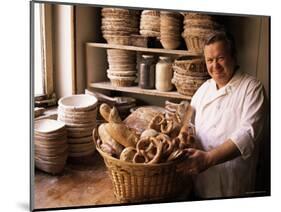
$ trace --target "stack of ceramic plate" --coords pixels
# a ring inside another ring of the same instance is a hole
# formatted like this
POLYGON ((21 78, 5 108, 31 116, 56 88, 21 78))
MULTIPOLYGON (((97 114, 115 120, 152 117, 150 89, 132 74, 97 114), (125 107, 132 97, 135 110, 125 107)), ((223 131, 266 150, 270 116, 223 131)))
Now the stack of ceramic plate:
POLYGON ((179 13, 173 12, 161 11, 160 16, 160 41, 162 45, 165 49, 176 49, 179 47, 181 38, 180 35, 182 27, 181 24, 181 16, 179 13))
POLYGON ((58 103, 59 104, 58 111, 58 120, 59 120, 65 123, 67 131, 67 139, 69 146, 69 157, 79 157, 91 155, 95 150, 95 145, 92 140, 92 130, 96 127, 96 123, 97 105, 98 101, 96 97, 89 95, 82 94, 80 95, 74 95, 61 98, 58 103))
POLYGON ((134 82, 136 79, 136 75, 137 71, 136 66, 136 52, 134 51, 125 50, 113 49, 108 49, 107 52, 107 56, 109 65, 109 69, 107 71, 107 75, 110 80, 112 85, 118 87, 124 87, 131 86, 134 82))
POLYGON ((215 32, 218 31, 223 31, 224 29, 222 25, 218 23, 215 17, 210 15, 195 13, 185 13, 184 16, 184 30, 182 34, 182 36, 185 40, 188 49, 190 50, 202 52, 203 51, 203 47, 205 40, 210 34, 215 32))
POLYGON ((160 37, 160 11, 152 10, 143 10, 141 14, 140 25, 140 34, 147 37, 160 37))
POLYGON ((113 44, 130 45, 130 34, 132 34, 137 33, 139 29, 138 24, 138 12, 136 11, 129 11, 128 9, 116 8, 103 8, 101 12, 102 16, 102 23, 101 28, 103 36, 106 39, 107 43, 113 44))
POLYGON ((54 120, 50 119, 43 119, 35 121, 34 128, 34 136, 35 158, 35 166, 39 169, 52 174, 57 174, 63 171, 66 161, 68 154, 67 132, 65 126, 65 124, 59 121, 54 120))

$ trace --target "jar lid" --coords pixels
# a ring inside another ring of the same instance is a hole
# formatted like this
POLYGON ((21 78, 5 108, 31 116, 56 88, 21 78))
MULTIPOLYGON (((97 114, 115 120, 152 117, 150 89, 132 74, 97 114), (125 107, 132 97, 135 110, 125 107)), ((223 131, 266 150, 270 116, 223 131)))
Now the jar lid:
POLYGON ((154 58, 154 56, 152 55, 142 55, 143 58, 154 58))

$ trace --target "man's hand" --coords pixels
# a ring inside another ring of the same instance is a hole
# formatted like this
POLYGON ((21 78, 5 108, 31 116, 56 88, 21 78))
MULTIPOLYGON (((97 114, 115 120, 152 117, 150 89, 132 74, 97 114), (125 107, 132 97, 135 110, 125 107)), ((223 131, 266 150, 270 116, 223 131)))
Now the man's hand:
POLYGON ((186 154, 188 155, 188 160, 187 158, 186 162, 181 164, 177 167, 179 171, 182 171, 190 175, 196 175, 205 170, 209 168, 212 164, 211 157, 210 159, 210 154, 211 153, 200 150, 192 148, 190 148, 186 150, 186 154))
POLYGON ((183 164, 178 165, 177 170, 182 171, 190 175, 194 175, 199 174, 199 173, 204 171, 212 166, 231 160, 242 154, 240 152, 232 140, 229 139, 216 148, 213 149, 209 151, 208 152, 192 148, 190 148, 186 150, 188 158, 187 158, 186 162, 182 163, 183 164))

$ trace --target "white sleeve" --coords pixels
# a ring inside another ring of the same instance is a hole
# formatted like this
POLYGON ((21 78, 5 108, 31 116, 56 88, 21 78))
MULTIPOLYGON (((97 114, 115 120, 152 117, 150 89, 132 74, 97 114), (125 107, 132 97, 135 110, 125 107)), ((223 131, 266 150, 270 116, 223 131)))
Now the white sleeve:
POLYGON ((191 123, 195 125, 195 121, 196 109, 197 109, 199 105, 198 104, 200 103, 198 103, 200 95, 201 91, 200 93, 200 88, 199 88, 192 97, 190 104, 193 110, 193 116, 191 118, 191 123))
POLYGON ((209 81, 207 81, 203 83, 195 93, 192 97, 190 104, 192 106, 193 110, 194 114, 193 112, 193 118, 192 116, 191 121, 194 125, 195 124, 195 120, 196 112, 202 103, 203 99, 203 95, 207 92, 209 83, 209 81))
POLYGON ((236 145, 240 151, 243 159, 250 157, 253 151, 257 140, 262 131, 264 124, 265 101, 262 84, 260 82, 254 81, 254 83, 250 83, 246 95, 245 93, 245 98, 242 110, 242 114, 241 119, 240 128, 231 134, 230 138, 236 145))

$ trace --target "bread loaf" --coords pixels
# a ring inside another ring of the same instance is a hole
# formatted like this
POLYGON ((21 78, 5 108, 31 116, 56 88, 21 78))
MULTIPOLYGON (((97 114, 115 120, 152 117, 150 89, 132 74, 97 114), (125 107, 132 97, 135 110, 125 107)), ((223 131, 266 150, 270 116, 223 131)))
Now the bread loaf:
POLYGON ((152 106, 144 106, 146 107, 141 107, 136 110, 131 114, 123 121, 127 127, 131 128, 129 129, 134 129, 139 135, 146 129, 148 128, 150 122, 157 114, 166 112, 164 111, 166 110, 162 107, 152 106))
POLYGON ((111 108, 108 104, 104 103, 102 104, 101 104, 99 109, 100 111, 100 113, 104 119, 108 122, 113 123, 121 123, 122 121, 119 115, 118 111, 115 107, 111 108))
POLYGON ((120 159, 121 160, 129 162, 133 162, 133 159, 135 155, 137 152, 137 150, 133 147, 128 147, 126 148, 121 152, 120 159))
POLYGON ((107 131, 114 140, 125 147, 135 147, 138 140, 139 139, 137 135, 127 127, 125 126, 127 125, 116 123, 109 123, 106 125, 106 129, 107 131))
POLYGON ((112 149, 111 155, 115 155, 119 157, 124 147, 119 143, 111 136, 107 130, 107 125, 109 125, 108 123, 106 124, 101 124, 98 129, 98 133, 100 138, 102 142, 102 144, 107 144, 103 146, 107 146, 108 145, 113 148, 112 149))

